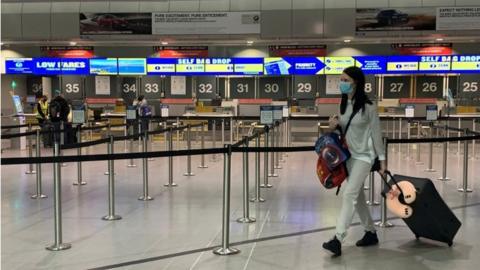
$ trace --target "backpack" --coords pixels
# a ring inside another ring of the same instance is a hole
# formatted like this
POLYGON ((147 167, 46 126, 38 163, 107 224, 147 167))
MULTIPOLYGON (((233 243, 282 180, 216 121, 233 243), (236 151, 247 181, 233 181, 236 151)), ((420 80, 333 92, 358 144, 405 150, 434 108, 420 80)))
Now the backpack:
POLYGON ((60 116, 61 108, 61 104, 56 100, 52 100, 49 105, 49 112, 50 118, 54 118, 53 119, 61 117, 60 116))
POLYGON ((141 116, 150 116, 152 115, 152 111, 150 106, 146 105, 147 106, 141 106, 140 110, 141 112, 141 116))
POLYGON ((319 156, 317 162, 316 172, 321 184, 326 188, 329 189, 337 187, 336 195, 338 195, 341 185, 349 175, 346 166, 346 162, 350 157, 350 153, 347 146, 345 136, 351 122, 357 111, 353 111, 343 133, 340 128, 340 134, 336 132, 330 132, 323 135, 318 139, 315 145, 315 151, 319 156))

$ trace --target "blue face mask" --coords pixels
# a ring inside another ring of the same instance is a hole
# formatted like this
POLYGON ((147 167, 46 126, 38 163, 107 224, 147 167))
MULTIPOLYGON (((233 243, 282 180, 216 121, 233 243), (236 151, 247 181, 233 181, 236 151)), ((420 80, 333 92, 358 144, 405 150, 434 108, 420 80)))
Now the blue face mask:
POLYGON ((340 81, 339 88, 341 93, 344 94, 350 94, 353 90, 352 84, 350 82, 340 81))

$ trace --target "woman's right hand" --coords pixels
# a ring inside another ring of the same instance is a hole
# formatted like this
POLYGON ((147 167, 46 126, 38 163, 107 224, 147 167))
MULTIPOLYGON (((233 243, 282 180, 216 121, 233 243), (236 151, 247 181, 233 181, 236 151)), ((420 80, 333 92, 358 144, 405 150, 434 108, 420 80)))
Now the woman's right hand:
POLYGON ((329 127, 332 131, 336 129, 339 124, 339 120, 337 115, 334 115, 329 118, 329 127))

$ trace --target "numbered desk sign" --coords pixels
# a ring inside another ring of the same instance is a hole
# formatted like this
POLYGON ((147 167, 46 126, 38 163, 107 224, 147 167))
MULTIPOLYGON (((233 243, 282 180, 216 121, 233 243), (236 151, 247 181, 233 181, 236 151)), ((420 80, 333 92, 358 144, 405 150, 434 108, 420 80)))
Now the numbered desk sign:
POLYGON ((413 105, 406 105, 405 112, 405 117, 409 118, 413 118, 415 114, 415 106, 413 105))
POLYGON ((83 124, 86 122, 86 118, 85 107, 82 105, 77 105, 72 108, 72 123, 75 124, 83 124))
POLYGON ((273 106, 260 106, 260 123, 264 125, 272 125, 273 123, 273 106))
POLYGON ((126 119, 129 120, 136 120, 137 118, 137 114, 136 107, 134 106, 127 106, 126 115, 126 119))
POLYGON ((443 98, 443 94, 444 76, 417 76, 416 79, 415 89, 415 93, 417 98, 443 98))
POLYGON ((411 76, 386 76, 385 78, 384 76, 383 93, 383 97, 387 99, 390 99, 409 98, 410 96, 411 80, 411 76))
POLYGON ((217 95, 217 80, 215 76, 198 76, 195 81, 195 91, 197 99, 215 99, 217 95))
POLYGON ((275 121, 282 120, 283 116, 283 106, 273 106, 273 120, 275 121))
POLYGON ((436 121, 438 118, 438 106, 436 105, 427 105, 426 108, 426 120, 429 121, 436 121))

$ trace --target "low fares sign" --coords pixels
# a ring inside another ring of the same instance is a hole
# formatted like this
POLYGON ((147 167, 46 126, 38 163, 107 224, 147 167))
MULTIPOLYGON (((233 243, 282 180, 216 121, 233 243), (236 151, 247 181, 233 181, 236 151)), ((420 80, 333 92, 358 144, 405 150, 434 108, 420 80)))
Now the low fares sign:
POLYGON ((6 70, 7 74, 27 74, 50 75, 56 75, 60 74, 67 75, 82 75, 89 74, 89 66, 88 59, 74 58, 63 59, 57 58, 38 58, 34 59, 28 58, 24 58, 22 59, 6 60, 6 70))

